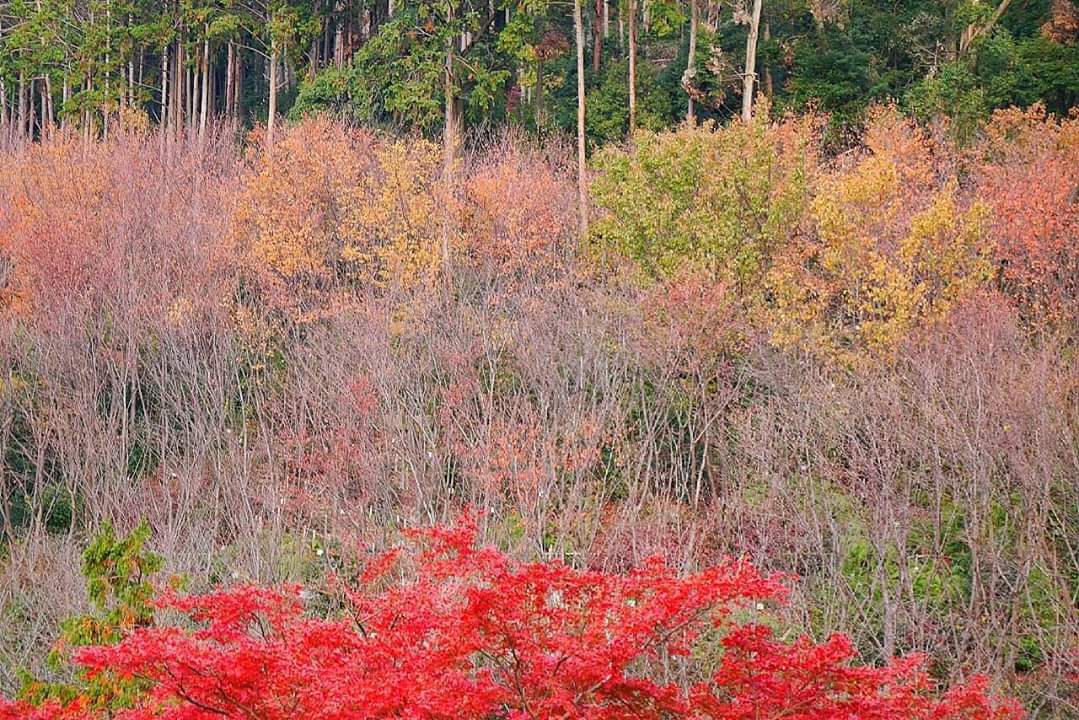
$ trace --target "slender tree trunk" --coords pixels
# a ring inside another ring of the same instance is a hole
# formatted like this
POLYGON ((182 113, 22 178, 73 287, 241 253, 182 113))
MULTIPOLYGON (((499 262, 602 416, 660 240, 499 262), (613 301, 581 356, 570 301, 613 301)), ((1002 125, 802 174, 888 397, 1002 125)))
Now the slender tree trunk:
POLYGON ((277 88, 278 80, 277 76, 278 56, 278 49, 276 39, 271 39, 271 48, 269 74, 269 103, 267 125, 267 145, 268 151, 272 153, 274 141, 277 107, 277 88))
POLYGON ((762 6, 762 0, 754 0, 752 13, 746 47, 746 56, 745 69, 743 77, 743 87, 742 120, 748 123, 752 120, 754 90, 756 78, 756 52, 762 6))
POLYGON ((171 90, 169 115, 171 120, 171 134, 174 141, 178 139, 181 131, 183 117, 183 49, 181 40, 177 40, 175 52, 173 58, 173 65, 171 73, 171 90))
POLYGON ((234 64, 235 60, 234 43, 230 40, 227 45, 224 105, 225 120, 231 124, 234 104, 233 101, 235 70, 234 64))
POLYGON ((582 240, 587 236, 589 225, 587 187, 586 189, 585 124, 586 104, 584 71, 585 67, 584 52, 584 33, 582 13, 582 0, 574 0, 574 17, 576 41, 577 81, 577 147, 578 175, 577 179, 578 189, 580 231, 582 240))
MULTIPOLYGON (((91 114, 89 108, 84 108, 82 116, 82 133, 84 143, 88 143, 90 138, 91 130, 91 114)), ((92 87, 89 76, 85 76, 83 82, 83 88, 84 92, 89 92, 92 87)))
POLYGON ((71 97, 71 87, 69 75, 69 69, 65 68, 62 87, 62 100, 60 116, 60 125, 61 131, 66 130, 68 121, 67 118, 68 113, 67 110, 68 103, 71 97))
POLYGON ((604 0, 594 0, 594 20, 592 26, 593 43, 592 54, 592 71, 594 76, 598 76, 600 72, 601 68, 603 45, 603 39, 602 22, 604 6, 604 0))
MULTIPOLYGON (((451 195, 454 181, 454 167, 457 151, 458 133, 455 97, 454 67, 455 43, 453 38, 448 38, 446 46, 444 77, 444 93, 445 99, 442 179, 444 192, 451 195)), ((451 230, 451 208, 448 199, 445 203, 441 241, 443 262, 448 261, 451 230)))
MULTIPOLYGON (((772 99, 774 94, 773 78, 770 66, 765 61, 763 68, 763 90, 767 98, 772 99)), ((770 25, 767 21, 764 25, 763 37, 766 43, 771 40, 770 25)))
POLYGON ((35 104, 35 95, 34 91, 36 79, 31 78, 28 85, 27 92, 27 103, 28 107, 27 118, 27 128, 26 137, 32 141, 34 137, 34 128, 36 111, 35 104))
POLYGON ((209 108, 210 64, 210 46, 208 36, 208 26, 206 29, 207 35, 204 39, 201 65, 202 69, 201 98, 201 103, 199 123, 199 140, 200 146, 204 142, 206 132, 209 108))
POLYGON ((629 133, 631 137, 636 132, 636 107, 637 103, 636 80, 637 45, 637 9, 636 0, 628 0, 628 19, 629 55, 628 83, 629 93, 629 133))
MULTIPOLYGON (((129 56, 127 66, 127 81, 126 104, 132 107, 135 105, 136 92, 135 71, 135 59, 133 54, 129 56)), ((127 20, 127 25, 129 32, 132 24, 132 18, 129 14, 127 20)))
POLYGON ((40 138, 44 140, 48 137, 49 124, 47 116, 48 104, 48 93, 46 85, 47 73, 40 82, 38 89, 40 97, 40 138))
POLYGON ((102 107, 103 128, 105 140, 109 137, 110 120, 111 80, 111 1, 106 1, 106 42, 105 71, 105 101, 102 107))
POLYGON ((337 16, 334 43, 334 61, 337 68, 343 67, 345 59, 344 34, 343 7, 341 2, 336 2, 336 8, 337 16))
POLYGON ((236 47, 235 54, 235 64, 236 78, 234 84, 233 99, 234 103, 233 112, 233 130, 237 131, 245 118, 244 96, 243 91, 245 79, 245 69, 242 52, 236 47))
POLYGON ((610 0, 603 0, 603 36, 605 40, 610 37, 610 0))
POLYGON ((533 106, 534 117, 537 127, 541 129, 546 125, 546 112, 544 86, 545 80, 545 63, 541 58, 536 65, 536 81, 535 96, 533 106))
POLYGON ((168 111, 169 94, 168 85, 168 80, 170 72, 170 66, 169 47, 166 43, 162 48, 160 90, 160 107, 159 111, 158 124, 160 135, 161 149, 164 150, 166 144, 168 133, 170 117, 168 111))
MULTIPOLYGON (((94 120, 91 109, 87 107, 84 112, 83 126, 84 136, 84 142, 89 143, 96 130, 94 126, 94 120)), ((83 88, 85 93, 91 93, 94 89, 93 78, 88 71, 84 80, 83 88)))
POLYGON ((696 85, 696 58, 698 23, 698 0, 690 0, 690 23, 687 60, 687 66, 683 81, 688 94, 687 113, 686 119, 689 124, 694 125, 696 121, 693 93, 696 85))
POLYGON ((26 78, 25 70, 21 69, 19 74, 18 95, 18 110, 16 134, 19 138, 25 137, 27 125, 29 120, 28 116, 26 78))
POLYGON ((186 103, 185 116, 185 128, 189 128, 195 124, 196 114, 197 92, 197 75, 193 72, 191 67, 185 66, 186 103))
POLYGON ((51 134, 55 121, 55 116, 53 102, 51 80, 48 74, 44 74, 42 86, 42 107, 43 129, 42 135, 51 134))
POLYGON ((7 96, 6 83, 3 77, 0 77, 0 144, 10 141, 9 132, 9 117, 7 105, 7 96))

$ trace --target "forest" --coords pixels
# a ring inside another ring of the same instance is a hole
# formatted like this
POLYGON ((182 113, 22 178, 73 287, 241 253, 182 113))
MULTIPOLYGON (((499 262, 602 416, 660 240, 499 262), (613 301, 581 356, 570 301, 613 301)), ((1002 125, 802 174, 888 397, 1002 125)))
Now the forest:
POLYGON ((1079 3, 1059 0, 0 0, 0 720, 681 720, 1065 720, 1079 715, 1079 3))

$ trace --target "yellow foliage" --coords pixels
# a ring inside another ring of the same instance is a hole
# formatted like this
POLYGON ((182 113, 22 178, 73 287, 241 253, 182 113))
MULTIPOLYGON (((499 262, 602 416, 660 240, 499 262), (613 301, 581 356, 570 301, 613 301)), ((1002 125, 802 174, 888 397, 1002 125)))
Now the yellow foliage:
POLYGON ((867 134, 871 153, 860 158, 853 168, 839 168, 821 181, 810 210, 814 230, 804 242, 791 244, 781 255, 767 278, 772 300, 769 312, 774 341, 783 346, 800 346, 848 365, 873 357, 887 357, 915 324, 941 318, 958 300, 987 280, 991 269, 986 240, 987 209, 979 203, 962 208, 955 179, 939 181, 931 144, 922 132, 889 113, 877 114, 867 134))
POLYGON ((283 132, 271 154, 261 152, 244 181, 234 213, 233 237, 254 271, 266 300, 295 319, 318 317, 320 307, 333 299, 333 293, 324 293, 327 288, 386 283, 412 284, 436 271, 442 258, 439 236, 441 205, 437 184, 439 156, 436 146, 421 140, 393 141, 376 139, 368 133, 350 130, 325 119, 310 119, 283 132))
POLYGON ((325 120, 312 120, 284 133, 276 144, 272 156, 262 153, 246 180, 235 213, 235 225, 239 241, 256 261, 283 278, 319 277, 329 274, 338 251, 337 220, 339 200, 349 188, 359 180, 354 148, 356 141, 346 130, 325 120))
POLYGON ((375 167, 344 193, 339 227, 343 240, 341 258, 367 279, 380 283, 392 282, 408 285, 431 275, 438 269, 442 258, 439 230, 442 215, 440 193, 437 183, 439 167, 439 149, 426 140, 413 139, 406 141, 395 141, 375 149, 375 167))

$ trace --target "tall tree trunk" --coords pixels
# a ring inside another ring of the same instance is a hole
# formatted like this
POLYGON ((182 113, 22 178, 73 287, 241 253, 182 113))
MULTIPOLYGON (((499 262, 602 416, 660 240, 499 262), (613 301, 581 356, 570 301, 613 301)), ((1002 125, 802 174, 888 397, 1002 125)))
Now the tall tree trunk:
POLYGON ((336 9, 337 16, 336 21, 336 27, 334 41, 334 61, 337 68, 343 67, 345 59, 344 32, 343 7, 341 2, 336 2, 336 9))
POLYGON ((269 74, 269 101, 267 125, 267 150, 272 153, 274 141, 277 107, 277 90, 278 80, 277 76, 278 56, 278 49, 276 39, 271 39, 271 46, 269 74))
POLYGON ((200 146, 204 142, 206 132, 209 108, 210 64, 210 47, 208 35, 209 27, 206 28, 207 35, 204 39, 201 65, 202 69, 201 96, 201 102, 199 124, 199 140, 200 146))
MULTIPOLYGON (((442 180, 444 193, 452 194, 454 179, 454 164, 456 159, 458 138, 458 121, 456 109, 454 72, 455 42, 452 37, 447 39, 444 72, 444 96, 445 101, 442 180)), ((443 262, 448 261, 450 245, 451 225, 451 209, 448 196, 445 203, 441 237, 443 262)))
POLYGON ((51 80, 47 72, 43 78, 41 93, 42 93, 42 111, 43 137, 51 132, 55 122, 55 116, 53 104, 51 80))
POLYGON ((26 78, 25 70, 20 69, 19 78, 19 82, 17 91, 18 95, 18 108, 16 136, 20 138, 25 137, 27 125, 29 120, 28 116, 26 78))
POLYGON ((0 77, 0 144, 10 141, 9 116, 7 104, 7 89, 6 82, 3 77, 0 77))
POLYGON ((592 71, 594 76, 598 76, 600 72, 601 68, 603 45, 603 33, 602 22, 604 6, 604 0, 594 0, 594 20, 592 26, 593 43, 592 54, 592 71))
POLYGON ((545 79, 545 63, 543 59, 538 59, 536 65, 536 81, 535 96, 533 104, 533 112, 537 128, 542 129, 546 123, 546 111, 544 87, 545 79))
MULTIPOLYGON (((82 126, 83 141, 88 144, 91 136, 91 110, 87 107, 83 109, 82 126)), ((83 80, 83 91, 89 93, 92 89, 92 84, 91 79, 87 73, 83 80)))
POLYGON ((233 100, 235 73, 235 51, 233 41, 230 39, 227 45, 226 62, 225 87, 224 92, 224 112, 227 123, 231 124, 234 105, 233 100))
POLYGON ((169 46, 166 43, 162 48, 160 90, 160 105, 158 121, 160 136, 161 147, 163 151, 166 144, 168 134, 170 115, 168 111, 169 96, 168 81, 170 70, 169 46))
POLYGON ((69 75, 69 69, 65 68, 62 87, 62 100, 60 116, 60 128, 62 132, 67 129, 67 118, 68 114, 67 109, 68 103, 71 97, 71 87, 69 75))
MULTIPOLYGON (((136 101, 135 62, 134 55, 130 54, 128 59, 127 68, 127 88, 125 100, 126 104, 133 107, 136 101)), ((132 17, 128 14, 127 22, 127 26, 129 34, 132 23, 132 17)))
POLYGON ((631 137, 636 132, 636 109, 637 101, 636 84, 637 40, 637 9, 636 0, 628 0, 628 19, 629 55, 628 81, 629 99, 629 133, 631 137))
POLYGON ((40 97, 40 138, 43 140, 47 139, 49 126, 47 115, 48 101, 48 92, 45 81, 48 77, 46 73, 43 77, 38 89, 40 97))
POLYGON ((582 13, 582 0, 574 0, 574 17, 576 41, 577 81, 577 149, 578 171, 577 183, 578 187, 580 232, 582 240, 587 236, 589 226, 588 209, 588 201, 586 185, 585 128, 585 117, 586 107, 585 88, 584 31, 582 13))
POLYGON ((35 89, 35 79, 31 78, 27 88, 27 126, 26 137, 32 141, 34 136, 35 113, 36 115, 34 87, 35 89))
POLYGON ((240 47, 235 48, 235 69, 236 77, 234 82, 232 119, 234 132, 238 130, 240 125, 245 119, 244 95, 243 91, 245 79, 245 69, 243 56, 240 47))
POLYGON ((172 124, 172 134, 173 140, 178 139, 182 129, 183 115, 183 93, 184 89, 183 76, 183 42, 177 39, 172 72, 171 87, 171 98, 170 113, 172 124))
POLYGON ((333 29, 330 22, 326 22, 322 28, 321 37, 315 41, 321 45, 321 57, 325 60, 335 55, 334 36, 333 29))
POLYGON ((105 77, 105 101, 102 107, 102 112, 104 136, 107 140, 109 133, 110 123, 111 81, 111 1, 107 0, 106 5, 106 34, 105 77))
POLYGON ((196 117, 197 89, 197 75, 193 72, 191 67, 185 65, 185 75, 186 95, 187 101, 185 115, 185 128, 194 126, 196 117))
POLYGON ((698 23, 698 0, 690 0, 690 23, 686 71, 683 79, 683 83, 687 91, 688 97, 686 121, 690 124, 695 124, 696 120, 693 94, 696 84, 696 58, 698 23))
MULTIPOLYGON (((765 61, 763 69, 763 90, 766 96, 771 100, 774 95, 774 91, 773 78, 770 66, 765 61)), ((766 43, 771 40, 770 25, 767 21, 764 25, 763 37, 766 43)))
POLYGON ((746 46, 746 59, 743 80, 742 120, 748 123, 752 120, 754 89, 756 78, 756 54, 762 5, 762 0, 754 0, 746 46))

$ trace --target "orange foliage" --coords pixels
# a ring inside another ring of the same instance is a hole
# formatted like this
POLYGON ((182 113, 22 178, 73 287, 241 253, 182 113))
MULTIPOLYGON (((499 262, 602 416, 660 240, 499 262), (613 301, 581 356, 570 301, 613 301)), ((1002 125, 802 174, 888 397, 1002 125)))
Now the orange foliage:
POLYGON ((470 174, 465 185, 464 224, 468 229, 459 242, 463 255, 480 269, 504 280, 550 270, 562 265, 567 252, 574 244, 577 221, 572 179, 565 176, 554 162, 534 150, 523 148, 519 142, 508 139, 490 148, 470 174))
POLYGON ((986 129, 985 138, 979 150, 979 193, 992 208, 995 248, 1004 288, 1031 317, 1058 322, 1073 321, 1079 308, 1079 138, 1079 115, 1059 120, 1037 106, 1025 111, 1014 109, 999 111, 986 129))

